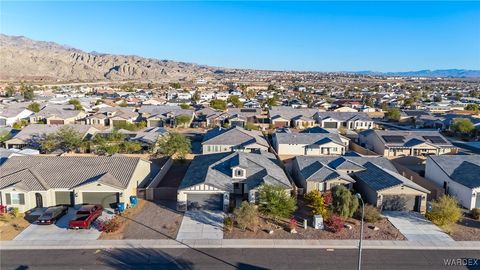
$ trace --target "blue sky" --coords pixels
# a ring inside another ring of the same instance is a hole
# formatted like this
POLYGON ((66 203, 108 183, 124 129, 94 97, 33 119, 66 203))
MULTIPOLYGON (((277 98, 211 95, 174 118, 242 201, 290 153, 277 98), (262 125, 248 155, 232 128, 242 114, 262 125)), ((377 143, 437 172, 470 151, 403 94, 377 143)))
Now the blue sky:
POLYGON ((344 71, 372 70, 379 71, 400 71, 453 68, 480 69, 480 2, 223 2, 133 2, 119 1, 97 2, 36 2, 0 2, 0 32, 11 35, 23 35, 34 39, 51 41, 72 46, 87 51, 138 55, 148 57, 177 60, 217 66, 247 68, 285 70, 344 71))

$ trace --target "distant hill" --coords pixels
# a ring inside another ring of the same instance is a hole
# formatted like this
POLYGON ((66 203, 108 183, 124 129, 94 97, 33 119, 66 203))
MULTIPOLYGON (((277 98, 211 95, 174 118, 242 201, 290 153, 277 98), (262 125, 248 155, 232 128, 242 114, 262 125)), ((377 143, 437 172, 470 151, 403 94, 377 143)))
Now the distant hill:
POLYGON ((210 67, 187 63, 165 60, 152 59, 135 56, 104 54, 96 52, 88 53, 77 49, 51 42, 37 41, 21 36, 11 36, 0 34, 0 79, 29 80, 49 80, 78 81, 109 80, 113 81, 130 80, 157 80, 189 78, 204 74, 212 74, 216 69, 210 67))
MULTIPOLYGON (((129 55, 118 55, 84 51, 52 42, 37 41, 21 36, 11 36, 0 34, 0 80, 33 80, 56 81, 122 81, 126 80, 141 81, 157 81, 187 79, 203 76, 224 74, 228 70, 240 71, 243 69, 226 69, 169 60, 161 60, 129 55)), ((447 69, 449 70, 426 70, 407 72, 390 72, 384 73, 369 71, 349 72, 345 73, 368 75, 403 76, 436 77, 480 77, 480 70, 447 69)))
POLYGON ((397 72, 379 72, 369 71, 347 72, 350 73, 362 75, 379 76, 394 76, 417 77, 445 77, 468 78, 475 78, 480 77, 480 70, 451 69, 445 69, 443 70, 421 70, 417 71, 397 72))

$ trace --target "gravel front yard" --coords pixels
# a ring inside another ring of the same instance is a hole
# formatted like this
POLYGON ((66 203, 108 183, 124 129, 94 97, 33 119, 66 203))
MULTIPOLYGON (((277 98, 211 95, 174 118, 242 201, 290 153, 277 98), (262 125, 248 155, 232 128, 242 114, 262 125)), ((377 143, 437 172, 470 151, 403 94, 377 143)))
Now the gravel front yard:
MULTIPOLYGON (((360 221, 352 218, 348 220, 344 223, 352 226, 351 230, 344 228, 340 233, 335 233, 325 230, 318 230, 313 228, 312 225, 310 210, 306 205, 304 199, 299 197, 297 200, 298 209, 295 211, 294 216, 298 223, 297 233, 293 234, 288 231, 288 220, 284 220, 279 229, 275 229, 273 234, 269 234, 268 231, 270 228, 274 228, 271 221, 265 218, 260 218, 260 223, 256 233, 248 229, 244 231, 236 227, 230 232, 224 232, 224 238, 229 239, 321 239, 346 240, 359 239, 360 233, 360 221), (303 220, 308 219, 308 225, 307 230, 303 229, 303 220)), ((369 223, 364 223, 364 239, 373 240, 405 240, 405 238, 387 219, 383 219, 373 224, 369 223), (368 226, 375 226, 380 229, 375 231, 368 226)))
POLYGON ((480 220, 475 220, 470 217, 466 216, 456 224, 452 227, 452 229, 450 235, 454 240, 459 241, 480 241, 480 220))
POLYGON ((143 206, 135 214, 123 216, 125 223, 118 232, 110 234, 102 234, 101 239, 175 239, 184 214, 182 214, 174 210, 175 202, 160 202, 156 203, 142 200, 143 206))
POLYGON ((20 214, 16 217, 11 216, 13 215, 8 214, 4 214, 0 216, 0 240, 11 240, 21 233, 24 229, 30 225, 30 224, 25 218, 23 214, 20 214))
MULTIPOLYGON (((260 224, 259 228, 256 233, 248 229, 243 231, 235 227, 232 232, 224 232, 224 238, 227 239, 320 239, 343 240, 348 240, 359 239, 360 233, 360 222, 354 219, 350 219, 344 224, 349 224, 353 227, 351 230, 344 228, 340 233, 335 233, 325 230, 318 230, 314 229, 309 225, 305 231, 302 226, 296 229, 298 233, 294 234, 287 231, 288 224, 286 223, 279 229, 274 230, 274 234, 269 234, 266 229, 271 227, 271 224, 267 224, 266 219, 262 218, 260 224)), ((405 240, 405 238, 387 219, 383 219, 373 224, 367 223, 364 224, 364 239, 371 240, 405 240), (375 231, 369 228, 368 225, 373 225, 379 228, 379 230, 375 231)))

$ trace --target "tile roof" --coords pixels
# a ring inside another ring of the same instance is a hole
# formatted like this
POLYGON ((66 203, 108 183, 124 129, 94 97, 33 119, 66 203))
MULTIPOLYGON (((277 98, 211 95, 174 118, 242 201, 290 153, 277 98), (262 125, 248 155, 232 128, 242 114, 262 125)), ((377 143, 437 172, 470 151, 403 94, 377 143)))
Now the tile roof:
POLYGON ((234 181, 240 181, 246 183, 249 189, 254 189, 264 183, 283 186, 288 189, 292 188, 291 184, 282 168, 278 165, 278 161, 273 154, 265 152, 257 153, 235 152, 231 153, 224 153, 196 156, 190 165, 180 185, 179 189, 183 189, 200 184, 207 184, 226 191, 233 191, 233 185, 234 181), (232 179, 232 166, 238 166, 239 164, 246 169, 246 179, 240 180, 232 179))
POLYGON ((338 133, 288 133, 281 132, 273 134, 276 138, 276 139, 279 144, 296 144, 315 145, 313 144, 319 145, 324 144, 329 142, 333 142, 344 145, 338 133))
POLYGON ((138 164, 141 160, 140 158, 120 156, 110 157, 82 157, 48 156, 15 156, 7 160, 0 168, 0 189, 22 182, 21 183, 30 190, 45 190, 51 188, 59 188, 68 189, 94 181, 98 180, 108 185, 121 188, 127 187, 138 164))
POLYGON ((367 113, 361 112, 336 112, 328 111, 326 112, 318 112, 317 114, 317 118, 322 120, 330 118, 344 122, 349 121, 373 121, 368 115, 367 113))
POLYGON ((221 128, 215 128, 211 129, 204 135, 204 139, 201 145, 239 145, 244 146, 256 143, 263 146, 268 147, 269 145, 261 132, 253 130, 249 131, 241 127, 236 126, 227 129, 221 128))
POLYGON ((36 124, 30 124, 22 129, 19 133, 15 135, 12 139, 18 139, 26 142, 27 141, 44 136, 46 134, 51 134, 56 132, 63 127, 68 127, 72 128, 84 136, 90 131, 95 132, 98 130, 92 127, 93 126, 85 125, 72 124, 66 125, 58 125, 36 124))
POLYGON ((301 116, 307 117, 309 118, 313 118, 315 114, 320 111, 318 109, 308 108, 301 108, 293 109, 292 107, 280 106, 274 106, 269 110, 269 114, 270 118, 274 119, 279 118, 279 117, 284 119, 291 120, 294 118, 301 116))
POLYGON ((33 115, 36 117, 48 118, 54 116, 64 119, 70 118, 78 116, 78 114, 82 112, 78 110, 74 110, 74 105, 47 105, 41 110, 33 115))
POLYGON ((471 188, 476 188, 480 187, 480 155, 453 155, 433 156, 433 155, 428 157, 438 165, 452 180, 465 186, 471 188))

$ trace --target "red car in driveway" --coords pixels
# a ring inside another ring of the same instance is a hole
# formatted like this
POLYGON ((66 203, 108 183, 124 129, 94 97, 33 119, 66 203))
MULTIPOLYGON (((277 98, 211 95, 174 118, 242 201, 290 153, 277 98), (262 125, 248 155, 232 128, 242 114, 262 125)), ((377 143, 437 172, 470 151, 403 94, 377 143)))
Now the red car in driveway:
POLYGON ((72 229, 77 229, 81 228, 86 229, 90 229, 93 222, 101 215, 103 211, 103 207, 100 205, 83 205, 76 213, 76 214, 75 218, 69 221, 69 228, 72 229))

